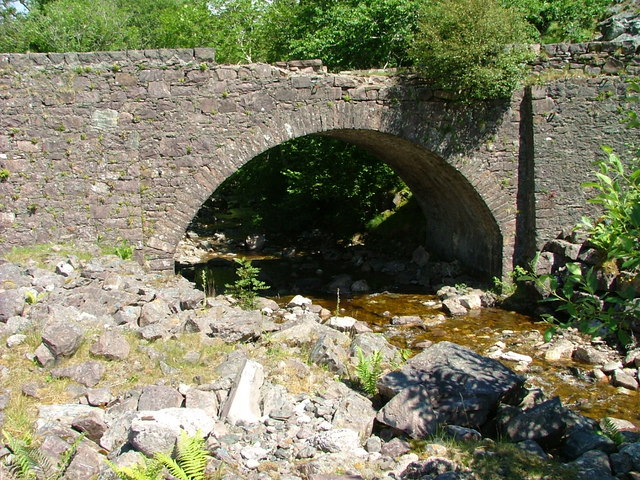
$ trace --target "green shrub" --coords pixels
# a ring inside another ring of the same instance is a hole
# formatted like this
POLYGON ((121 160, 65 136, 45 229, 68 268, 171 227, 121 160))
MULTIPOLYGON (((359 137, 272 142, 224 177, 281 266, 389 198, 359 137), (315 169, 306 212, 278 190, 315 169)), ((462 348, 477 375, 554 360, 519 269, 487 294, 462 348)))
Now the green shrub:
POLYGON ((613 2, 609 0, 503 0, 504 4, 514 7, 524 15, 527 21, 534 25, 542 37, 543 43, 570 42, 579 42, 591 40, 596 29, 597 22, 605 17, 607 7, 613 2))
MULTIPOLYGON (((574 327, 583 332, 594 336, 615 333, 623 346, 631 344, 633 339, 630 326, 632 321, 640 314, 640 303, 634 301, 635 293, 632 288, 603 292, 599 290, 598 274, 593 267, 583 272, 580 263, 567 263, 565 275, 561 278, 552 274, 538 275, 534 273, 519 276, 518 281, 532 281, 543 296, 543 302, 552 303, 556 314, 546 314, 542 317, 552 325, 545 333, 545 340, 549 341, 558 328, 574 327)), ((536 257, 532 263, 531 272, 535 272, 536 257)))
POLYGON ((466 100, 508 97, 524 77, 527 70, 526 62, 535 56, 528 44, 536 37, 533 28, 515 10, 504 7, 496 0, 440 0, 425 3, 420 10, 419 28, 410 51, 419 74, 435 88, 454 92, 461 98, 466 100))
POLYGON ((580 225, 589 235, 590 240, 606 254, 607 258, 621 262, 621 268, 637 274, 640 268, 640 158, 632 158, 626 167, 618 156, 609 147, 603 147, 608 158, 596 162, 597 169, 595 173, 596 181, 584 183, 583 187, 596 189, 597 194, 588 201, 603 206, 603 215, 596 221, 583 217, 580 225))
POLYGON ((0 182, 4 182, 5 181, 9 178, 10 174, 10 172, 8 169, 2 168, 4 169, 0 169, 0 182))
POLYGON ((236 270, 236 274, 238 278, 234 284, 228 284, 224 287, 228 289, 228 293, 238 300, 241 307, 246 310, 250 310, 255 308, 255 301, 258 291, 270 288, 265 283, 257 278, 260 271, 259 268, 252 266, 251 261, 244 258, 235 258, 234 260, 239 266, 236 270))

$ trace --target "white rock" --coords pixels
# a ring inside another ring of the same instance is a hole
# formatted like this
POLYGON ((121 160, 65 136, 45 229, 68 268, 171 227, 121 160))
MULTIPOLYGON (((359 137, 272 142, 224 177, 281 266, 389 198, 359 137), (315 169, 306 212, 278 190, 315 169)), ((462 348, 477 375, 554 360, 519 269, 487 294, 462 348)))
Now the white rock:
POLYGON ((74 271, 74 267, 69 263, 64 261, 63 262, 59 262, 56 266, 56 273, 63 276, 67 277, 71 275, 74 271))
POLYGON ((342 316, 338 317, 334 316, 328 320, 328 325, 338 330, 342 331, 346 331, 351 330, 357 321, 354 317, 342 316))
POLYGON ((12 348, 17 346, 21 344, 26 340, 27 336, 23 334, 13 334, 15 335, 10 335, 6 340, 6 345, 8 348, 12 348))
POLYGON ((308 298, 304 297, 300 295, 296 295, 287 305, 287 307, 302 307, 306 306, 311 305, 312 301, 308 298))
POLYGON ((240 452, 241 456, 246 460, 259 460, 264 458, 268 455, 269 451, 259 446, 259 443, 252 446, 247 446, 241 449, 240 452))
POLYGON ((532 363, 532 357, 514 352, 510 351, 502 353, 500 357, 503 360, 518 362, 527 363, 532 363))
POLYGON ((352 452, 360 448, 360 442, 358 433, 353 430, 346 428, 341 429, 336 429, 318 433, 312 436, 310 440, 311 444, 322 451, 334 453, 341 452, 352 452))
POLYGON ((482 304, 480 296, 473 294, 468 294, 459 297, 459 301, 462 306, 470 310, 478 309, 482 307, 482 304))
POLYGON ((260 389, 264 381, 264 370, 262 365, 257 362, 250 360, 246 360, 241 368, 231 391, 222 410, 221 418, 225 420, 232 425, 244 424, 245 425, 258 423, 261 417, 260 404, 260 389))

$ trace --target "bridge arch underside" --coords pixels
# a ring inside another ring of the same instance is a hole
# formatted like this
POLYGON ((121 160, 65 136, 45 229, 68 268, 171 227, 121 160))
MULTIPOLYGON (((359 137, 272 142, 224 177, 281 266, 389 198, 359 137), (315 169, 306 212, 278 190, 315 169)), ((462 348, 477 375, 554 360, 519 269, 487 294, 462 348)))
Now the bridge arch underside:
POLYGON ((424 214, 427 234, 425 245, 427 250, 446 260, 458 260, 469 270, 489 276, 502 276, 503 250, 503 240, 501 231, 491 211, 476 190, 462 174, 438 156, 413 142, 394 135, 371 130, 344 129, 325 132, 318 134, 337 138, 356 145, 368 151, 394 169, 411 190, 424 214))
MULTIPOLYGON (((410 188, 424 214, 427 236, 424 243, 428 251, 447 261, 457 260, 470 271, 487 277, 502 276, 503 260, 503 234, 491 210, 478 192, 465 176, 441 157, 414 142, 393 134, 367 129, 339 128, 311 134, 331 137, 359 146, 390 166, 410 188)), ((195 202, 190 220, 194 218, 202 204, 233 171, 226 171, 220 180, 208 185, 208 195, 195 202)), ((243 160, 232 162, 237 170, 268 147, 249 152, 243 160)))

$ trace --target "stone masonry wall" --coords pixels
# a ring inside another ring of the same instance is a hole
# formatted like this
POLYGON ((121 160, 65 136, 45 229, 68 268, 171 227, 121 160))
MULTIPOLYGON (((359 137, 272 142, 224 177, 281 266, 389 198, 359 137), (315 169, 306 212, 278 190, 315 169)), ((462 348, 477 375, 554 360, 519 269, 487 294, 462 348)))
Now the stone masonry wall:
MULTIPOLYGON (((616 129, 612 119, 581 107, 578 99, 594 97, 590 105, 611 108, 620 103, 623 86, 599 100, 600 85, 589 86, 576 97, 573 80, 566 80, 566 89, 550 86, 516 93, 510 100, 461 105, 406 77, 381 74, 327 73, 319 61, 289 62, 285 64, 216 65, 211 49, 47 54, 0 54, 0 251, 19 245, 78 239, 115 241, 121 237, 135 244, 152 269, 172 269, 174 249, 197 210, 224 179, 258 154, 289 139, 311 134, 329 135, 362 146, 393 167, 414 192, 426 215, 428 248, 489 274, 500 275, 511 270, 514 257, 525 255, 535 241, 562 225, 572 216, 553 210, 567 208, 568 203, 545 204, 543 196, 556 191, 554 198, 573 197, 578 179, 555 171, 566 172, 557 159, 564 153, 571 157, 571 168, 583 171, 589 168, 580 143, 593 127, 616 129)), ((614 146, 624 145, 622 135, 615 137, 614 146)))

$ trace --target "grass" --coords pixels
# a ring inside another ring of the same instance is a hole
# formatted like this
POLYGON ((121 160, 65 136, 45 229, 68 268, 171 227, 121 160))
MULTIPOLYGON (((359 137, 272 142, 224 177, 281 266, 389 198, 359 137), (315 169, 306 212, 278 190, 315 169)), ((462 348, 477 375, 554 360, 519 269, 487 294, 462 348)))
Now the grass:
POLYGON ((474 473, 474 478, 485 480, 578 480, 575 470, 550 460, 545 460, 522 450, 512 443, 487 439, 476 441, 457 441, 451 438, 437 435, 426 441, 413 441, 412 450, 422 459, 426 459, 431 455, 429 445, 443 445, 446 449, 446 457, 464 469, 474 473))
MULTIPOLYGON (((107 366, 104 377, 96 387, 108 387, 113 395, 120 395, 137 384, 152 384, 162 379, 171 384, 189 381, 198 375, 202 382, 214 381, 216 375, 213 367, 222 361, 223 357, 234 348, 217 339, 204 338, 197 334, 182 334, 179 340, 173 339, 148 342, 139 339, 133 331, 124 334, 132 347, 129 357, 122 361, 93 358, 89 351, 92 344, 98 336, 98 332, 88 332, 83 343, 72 358, 59 360, 57 367, 65 367, 79 364, 92 359, 103 362, 107 366), (184 354, 191 350, 200 352, 199 362, 191 363, 184 359, 184 354), (175 369, 177 373, 165 374, 160 368, 159 359, 175 369), (145 349, 138 346, 145 346, 154 350, 156 359, 151 360, 145 349)), ((10 434, 19 436, 32 429, 37 415, 37 405, 74 402, 69 387, 75 383, 68 379, 50 377, 49 370, 41 367, 27 358, 40 344, 41 338, 38 329, 31 329, 25 342, 11 349, 4 349, 0 355, 0 364, 11 366, 10 374, 0 378, 0 390, 10 390, 10 402, 5 411, 5 421, 3 428, 10 434), (34 383, 40 386, 37 399, 21 394, 22 385, 34 383)))
POLYGON ((3 256, 11 262, 21 265, 25 265, 34 262, 39 268, 45 268, 49 265, 48 262, 50 256, 61 257, 75 256, 82 260, 90 260, 94 255, 86 247, 82 247, 72 244, 56 244, 48 243, 36 245, 13 248, 3 256))

